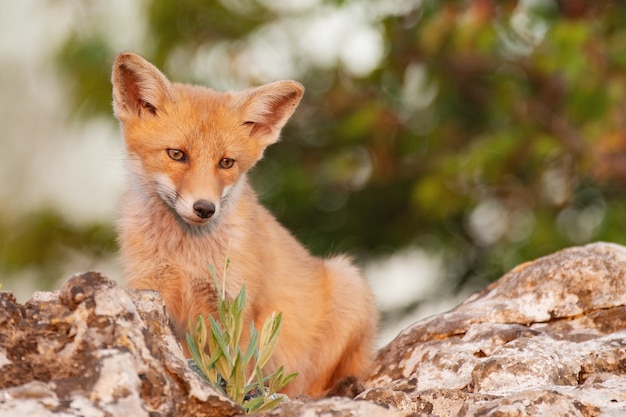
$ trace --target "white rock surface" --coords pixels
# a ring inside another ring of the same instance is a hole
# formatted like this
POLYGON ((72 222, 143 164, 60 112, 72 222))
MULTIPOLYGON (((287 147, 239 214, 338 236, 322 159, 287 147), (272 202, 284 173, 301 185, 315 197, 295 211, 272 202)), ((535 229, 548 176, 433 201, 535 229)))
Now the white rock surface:
POLYGON ((366 385, 370 388, 359 397, 403 409, 449 416, 499 415, 514 416, 569 416, 626 415, 626 248, 612 244, 599 243, 565 250, 518 267, 450 312, 426 319, 411 326, 378 353, 377 366, 366 385))
MULTIPOLYGON (((378 353, 371 375, 363 384, 348 380, 334 392, 358 394, 357 400, 336 397, 312 401, 297 399, 261 415, 268 417, 323 416, 544 416, 626 416, 626 247, 599 243, 565 250, 518 267, 449 312, 426 319, 412 325, 378 353)), ((161 297, 154 292, 124 290, 95 272, 73 276, 59 291, 38 294, 21 306, 10 293, 0 293, 0 416, 78 416, 97 417, 125 415, 142 416, 236 416, 243 410, 208 387, 188 366, 172 334, 161 297)))

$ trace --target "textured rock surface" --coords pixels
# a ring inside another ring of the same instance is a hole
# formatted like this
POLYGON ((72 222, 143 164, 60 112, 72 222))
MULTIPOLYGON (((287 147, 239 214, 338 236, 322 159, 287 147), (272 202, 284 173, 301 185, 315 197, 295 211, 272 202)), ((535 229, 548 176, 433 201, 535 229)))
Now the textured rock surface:
POLYGON ((422 415, 409 412, 401 411, 386 404, 378 405, 368 401, 356 401, 346 398, 334 397, 310 402, 291 401, 274 410, 262 414, 262 417, 356 417, 360 416, 365 417, 419 417, 422 415))
POLYGON ((161 297, 157 293, 124 291, 95 272, 72 277, 61 290, 49 293, 37 293, 24 305, 17 304, 11 294, 0 293, 0 416, 38 415, 91 416, 156 416, 160 415, 229 416, 240 414, 240 408, 208 387, 187 367, 181 351, 170 332, 161 297))
MULTIPOLYGON (((345 398, 332 398, 315 401, 292 401, 262 415, 267 417, 314 416, 626 416, 626 247, 600 243, 568 249, 520 266, 451 311, 413 324, 378 353, 375 368, 356 401, 345 398)), ((156 293, 125 291, 94 272, 72 277, 59 291, 35 294, 25 305, 19 305, 9 293, 0 293, 0 415, 15 416, 235 416, 241 409, 206 386, 186 365, 179 347, 173 339, 160 296, 156 293)))
POLYGON ((378 354, 376 361, 377 367, 366 384, 370 388, 359 397, 408 410, 450 416, 498 415, 517 416, 573 416, 626 415, 626 248, 615 245, 599 243, 565 250, 518 267, 450 312, 423 320, 408 328, 378 354))

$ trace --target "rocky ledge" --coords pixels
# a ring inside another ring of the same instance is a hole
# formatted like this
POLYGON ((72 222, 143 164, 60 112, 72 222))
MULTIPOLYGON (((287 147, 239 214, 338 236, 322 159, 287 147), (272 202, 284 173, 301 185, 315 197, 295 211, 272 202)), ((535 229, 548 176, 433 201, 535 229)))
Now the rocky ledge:
MULTIPOLYGON (((371 376, 364 382, 364 390, 355 399, 335 397, 314 401, 291 401, 264 416, 609 416, 626 415, 626 247, 610 244, 598 243, 567 249, 519 266, 451 311, 414 323, 378 353, 371 376)), ((10 293, 0 293, 0 416, 240 416, 242 409, 210 388, 190 369, 172 335, 161 297, 155 292, 125 290, 95 272, 72 276, 59 291, 37 293, 22 306, 10 293)))

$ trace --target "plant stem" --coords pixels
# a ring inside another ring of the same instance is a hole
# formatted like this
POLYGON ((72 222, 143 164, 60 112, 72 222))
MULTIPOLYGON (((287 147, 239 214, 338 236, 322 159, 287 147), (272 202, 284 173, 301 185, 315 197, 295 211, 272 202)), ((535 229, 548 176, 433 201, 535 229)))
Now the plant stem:
POLYGON ((222 280, 222 300, 225 300, 226 296, 226 277, 227 269, 229 265, 230 261, 230 258, 229 258, 232 239, 229 239, 227 248, 226 253, 226 260, 224 263, 223 273, 222 280))

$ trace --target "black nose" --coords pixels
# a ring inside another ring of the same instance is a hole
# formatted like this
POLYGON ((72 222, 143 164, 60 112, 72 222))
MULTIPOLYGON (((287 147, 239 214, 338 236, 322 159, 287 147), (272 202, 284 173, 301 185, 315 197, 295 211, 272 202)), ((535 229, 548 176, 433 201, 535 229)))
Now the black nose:
POLYGON ((204 219, 209 218, 215 213, 216 209, 215 205, 209 201, 203 200, 199 200, 194 203, 193 207, 194 211, 199 217, 204 219))

